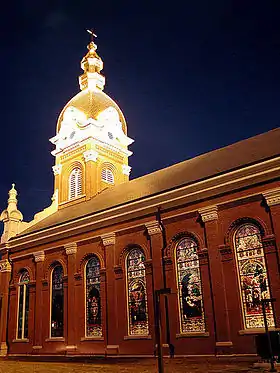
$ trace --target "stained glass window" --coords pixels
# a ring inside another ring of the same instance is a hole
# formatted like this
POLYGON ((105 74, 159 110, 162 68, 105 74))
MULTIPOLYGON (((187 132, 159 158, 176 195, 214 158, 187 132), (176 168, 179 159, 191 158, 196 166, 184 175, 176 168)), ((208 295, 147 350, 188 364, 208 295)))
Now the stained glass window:
MULTIPOLYGON (((241 298, 245 328, 251 328, 264 327, 264 323, 261 303, 261 299, 266 298, 270 298, 270 291, 267 276, 267 272, 263 248, 260 231, 258 227, 252 224, 244 224, 238 228, 235 234, 235 250, 237 265, 239 276, 239 283, 241 294, 241 298)), ((272 307, 269 303, 266 307, 267 320, 269 326, 274 326, 274 319, 272 307)))
POLYGON ((17 339, 23 339, 28 338, 28 325, 29 303, 29 288, 28 284, 30 280, 29 276, 28 271, 24 270, 21 274, 19 281, 19 285, 18 306, 18 311, 17 334, 17 339))
POLYGON ((63 278, 63 269, 61 265, 54 266, 52 273, 51 299, 51 337, 63 337, 64 329, 63 331, 64 321, 64 301, 63 278))
POLYGON ((88 262, 86 266, 86 337, 97 337, 102 336, 101 309, 100 283, 100 263, 98 257, 92 257, 88 262))
POLYGON ((82 193, 82 173, 80 168, 78 167, 77 167, 73 169, 69 177, 69 199, 72 199, 77 197, 81 195, 82 193))
POLYGON ((205 332, 205 322, 203 304, 202 290, 199 260, 197 252, 198 246, 195 240, 190 237, 185 237, 176 245, 176 256, 177 278, 178 296, 180 315, 180 328, 182 333, 201 332, 205 332))
POLYGON ((145 263, 145 255, 141 249, 135 248, 130 251, 127 257, 126 267, 127 283, 128 294, 127 298, 128 306, 128 335, 149 335, 148 320, 147 293, 146 290, 145 263))

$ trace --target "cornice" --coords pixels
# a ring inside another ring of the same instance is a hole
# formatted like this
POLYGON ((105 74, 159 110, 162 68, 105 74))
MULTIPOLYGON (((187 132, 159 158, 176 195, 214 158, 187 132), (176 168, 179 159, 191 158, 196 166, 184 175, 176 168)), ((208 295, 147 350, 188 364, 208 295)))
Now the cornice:
MULTIPOLYGON (((188 203, 194 203, 206 198, 212 197, 221 194, 230 193, 246 186, 253 185, 258 183, 272 180, 279 176, 280 168, 280 157, 268 160, 220 175, 219 175, 187 185, 183 186, 141 199, 117 206, 85 216, 39 231, 20 237, 16 237, 9 241, 9 248, 15 248, 23 246, 30 247, 35 244, 55 241, 59 238, 62 238, 66 233, 68 237, 79 233, 100 228, 98 227, 110 226, 120 221, 126 221, 135 217, 139 218, 149 214, 154 214, 155 209, 160 205, 163 209, 168 208, 173 208, 188 203)), ((258 195, 261 193, 254 193, 258 195)), ((217 205, 224 205, 222 203, 217 205)))

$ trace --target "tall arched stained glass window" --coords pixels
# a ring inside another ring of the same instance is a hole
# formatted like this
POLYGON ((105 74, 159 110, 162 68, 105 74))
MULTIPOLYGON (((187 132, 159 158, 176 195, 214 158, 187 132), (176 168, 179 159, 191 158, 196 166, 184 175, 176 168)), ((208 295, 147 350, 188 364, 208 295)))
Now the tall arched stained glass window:
POLYGON ((145 265, 145 255, 141 249, 136 248, 131 250, 127 256, 126 266, 127 286, 128 293, 127 297, 128 315, 128 335, 149 335, 148 320, 147 293, 146 288, 145 265))
POLYGON ((101 310, 100 282, 100 263, 98 257, 93 257, 87 262, 86 269, 86 275, 85 279, 86 283, 86 337, 97 337, 102 336, 101 310))
MULTIPOLYGON (((267 271, 260 231, 256 225, 250 223, 240 226, 236 231, 234 239, 235 247, 235 254, 238 272, 240 293, 243 313, 244 324, 245 328, 253 328, 264 327, 264 324, 262 312, 261 299, 266 298, 270 298, 270 292, 267 275, 267 271)), ((269 303, 266 307, 266 311, 268 323, 269 326, 275 326, 272 307, 269 303)))
POLYGON ((197 252, 198 246, 195 240, 189 236, 180 240, 176 247, 176 254, 177 280, 178 296, 180 315, 180 328, 182 333, 201 332, 205 332, 205 323, 202 290, 199 260, 197 252))
POLYGON ((63 278, 63 269, 61 265, 56 265, 52 271, 51 292, 51 337, 63 337, 64 331, 64 301, 63 278))
POLYGON ((30 280, 30 278, 27 270, 24 270, 21 274, 19 281, 18 309, 17 332, 17 339, 24 339, 28 338, 28 324, 29 302, 29 288, 28 284, 30 280))

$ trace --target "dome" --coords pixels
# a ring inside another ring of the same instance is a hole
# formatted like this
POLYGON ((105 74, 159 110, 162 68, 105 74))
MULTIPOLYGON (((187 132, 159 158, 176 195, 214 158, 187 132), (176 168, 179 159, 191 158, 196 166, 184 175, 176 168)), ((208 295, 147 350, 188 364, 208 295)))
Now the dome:
POLYGON ((97 116, 107 108, 112 107, 116 109, 119 115, 119 118, 121 122, 124 133, 127 134, 127 128, 125 119, 123 114, 118 105, 106 94, 101 90, 95 90, 85 89, 80 92, 69 101, 63 109, 59 116, 57 124, 57 133, 59 132, 63 118, 64 113, 67 108, 71 106, 76 108, 81 111, 85 114, 87 118, 97 119, 97 116))

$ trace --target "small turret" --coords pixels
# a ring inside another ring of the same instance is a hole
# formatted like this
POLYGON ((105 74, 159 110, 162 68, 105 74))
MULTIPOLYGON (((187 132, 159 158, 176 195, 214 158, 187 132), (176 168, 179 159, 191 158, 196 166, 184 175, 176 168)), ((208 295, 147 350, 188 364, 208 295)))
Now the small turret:
POLYGON ((17 192, 15 188, 15 184, 12 184, 12 187, 8 194, 9 194, 8 204, 7 209, 6 209, 1 213, 0 220, 3 221, 4 225, 4 231, 1 237, 1 243, 6 242, 12 237, 16 235, 21 231, 20 226, 22 222, 23 218, 23 216, 21 212, 17 209, 17 192))

